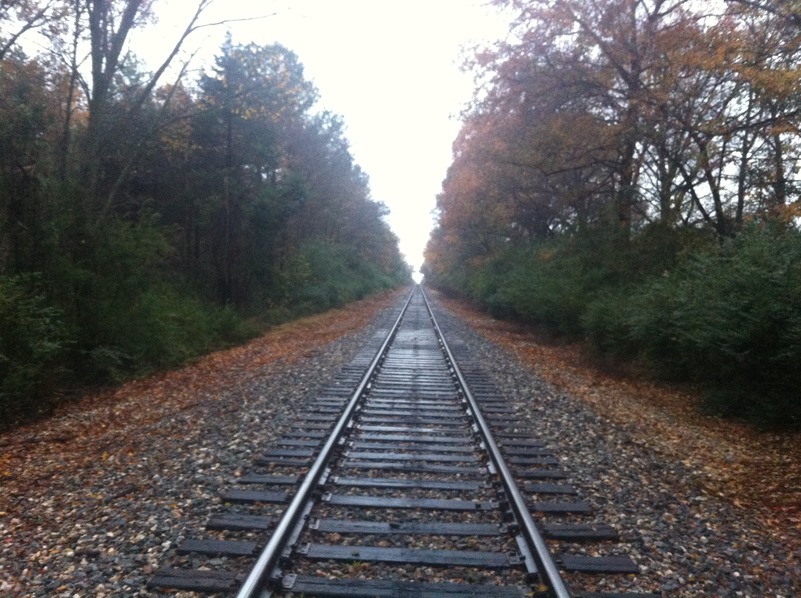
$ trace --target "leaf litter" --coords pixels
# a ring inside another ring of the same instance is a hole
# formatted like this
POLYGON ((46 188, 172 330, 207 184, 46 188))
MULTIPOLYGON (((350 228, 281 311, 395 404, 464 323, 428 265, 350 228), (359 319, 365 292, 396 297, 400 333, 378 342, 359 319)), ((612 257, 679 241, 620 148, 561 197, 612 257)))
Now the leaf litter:
POLYGON ((652 381, 600 367, 578 343, 569 344, 554 342, 543 334, 515 323, 497 320, 461 301, 438 295, 439 300, 485 338, 508 349, 535 375, 559 390, 580 400, 601 416, 624 427, 635 439, 666 459, 683 463, 695 476, 694 482, 702 493, 725 501, 747 518, 759 522, 801 562, 801 433, 759 430, 749 424, 704 414, 700 407, 702 397, 692 389, 652 381))
MULTIPOLYGON (((193 433, 194 421, 225 417, 241 408, 230 400, 230 388, 243 387, 265 375, 264 369, 277 368, 316 356, 324 344, 363 328, 372 316, 398 298, 395 293, 363 301, 342 309, 280 326, 246 345, 207 356, 184 368, 131 382, 115 389, 93 394, 59 409, 52 417, 0 435, 0 532, 0 591, 4 595, 74 595, 90 589, 97 595, 135 594, 125 582, 133 567, 146 576, 183 533, 180 523, 158 521, 156 516, 139 513, 140 525, 135 525, 139 506, 169 472, 157 471, 164 461, 142 466, 140 455, 163 443, 162 453, 177 449, 193 433), (129 561, 119 561, 122 541, 138 551, 129 561), (110 574, 98 570, 104 561, 112 562, 110 574), (85 584, 75 572, 88 571, 85 584)), ((792 554, 801 555, 801 441, 799 435, 763 432, 742 424, 704 415, 697 409, 698 397, 688 390, 613 374, 595 366, 576 345, 555 345, 513 324, 497 321, 461 303, 439 298, 485 338, 512 351, 537 376, 588 405, 603 417, 622 425, 640 442, 668 460, 684 463, 701 492, 728 502, 744 518, 755 518, 792 554)), ((165 507, 177 517, 197 518, 196 507, 209 501, 198 491, 165 497, 165 507)), ((220 467, 211 456, 201 457, 202 469, 212 475, 220 467)))

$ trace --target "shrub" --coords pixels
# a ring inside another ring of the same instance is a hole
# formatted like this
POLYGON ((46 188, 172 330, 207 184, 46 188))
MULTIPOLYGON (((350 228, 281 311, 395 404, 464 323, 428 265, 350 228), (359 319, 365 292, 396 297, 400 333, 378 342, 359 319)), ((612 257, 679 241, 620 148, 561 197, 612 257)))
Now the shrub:
POLYGON ((597 264, 593 267, 587 263, 587 255, 594 255, 592 250, 569 239, 561 239, 553 241, 509 248, 495 259, 487 263, 483 274, 473 276, 474 281, 482 275, 483 280, 476 297, 485 304, 493 315, 500 317, 510 317, 548 328, 556 333, 569 337, 578 337, 581 333, 581 318, 588 304, 600 292, 617 281, 619 277, 603 264, 597 264))
POLYGON ((767 423, 801 424, 801 401, 798 397, 797 363, 801 360, 801 235, 795 230, 775 230, 753 227, 716 250, 699 251, 685 258, 678 267, 662 276, 650 278, 631 288, 600 297, 588 307, 582 321, 588 338, 599 351, 619 357, 644 359, 659 374, 703 384, 708 390, 708 406, 719 412, 741 416, 767 423))
POLYGON ((347 245, 342 244, 317 242, 308 244, 302 248, 285 273, 286 302, 292 312, 297 315, 307 314, 341 306, 348 302, 360 299, 372 293, 397 286, 399 280, 383 272, 379 267, 347 245))
POLYGON ((207 303, 185 291, 181 292, 166 283, 160 283, 144 289, 129 301, 98 305, 103 331, 113 342, 92 347, 87 354, 92 368, 92 377, 102 380, 120 381, 132 375, 139 375, 160 369, 178 366, 202 354, 252 338, 261 331, 257 325, 244 319, 231 308, 219 308, 207 303))
POLYGON ((41 411, 46 406, 43 401, 44 392, 56 383, 61 373, 60 359, 68 342, 66 331, 60 311, 48 304, 43 294, 38 291, 36 277, 0 277, 0 428, 8 425, 21 417, 41 411))

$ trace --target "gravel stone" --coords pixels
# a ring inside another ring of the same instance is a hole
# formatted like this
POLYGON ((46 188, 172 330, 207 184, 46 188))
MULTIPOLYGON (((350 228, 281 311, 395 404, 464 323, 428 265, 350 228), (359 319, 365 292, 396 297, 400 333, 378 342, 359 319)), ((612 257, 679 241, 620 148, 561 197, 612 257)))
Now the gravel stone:
MULTIPOLYGON (((562 393, 535 376, 511 353, 482 337, 433 298, 438 320, 454 352, 465 352, 486 371, 501 392, 515 407, 522 424, 537 430, 537 437, 559 457, 580 497, 589 499, 597 511, 596 520, 613 525, 620 533, 623 542, 615 547, 615 554, 627 554, 640 566, 640 574, 625 579, 584 576, 570 577, 576 587, 592 591, 621 590, 662 593, 666 596, 777 598, 801 597, 801 559, 756 522, 744 518, 737 508, 715 496, 707 495, 693 483, 693 473, 681 461, 671 461, 632 438, 632 429, 613 423, 578 399, 562 393)), ((571 545, 570 553, 581 553, 571 545)))
MULTIPOLYGON (((134 438, 94 437, 80 448, 80 455, 59 453, 59 437, 64 445, 75 446, 72 427, 77 420, 93 419, 92 427, 104 427, 115 411, 106 404, 55 417, 40 425, 9 432, 0 437, 0 539, 0 596, 61 598, 113 596, 163 596, 145 587, 153 572, 167 563, 177 545, 187 537, 195 537, 211 513, 219 511, 219 493, 249 466, 252 458, 274 443, 309 401, 313 400, 343 367, 351 362, 365 343, 381 338, 398 312, 395 308, 380 312, 367 327, 326 344, 300 360, 289 363, 279 359, 254 373, 246 373, 233 385, 207 393, 173 416, 142 424, 134 438), (6 449, 23 450, 31 446, 31 460, 17 471, 3 471, 6 449), (43 441, 55 447, 50 455, 34 449, 43 441)), ((174 596, 190 596, 195 594, 170 592, 174 596)), ((406 298, 403 292, 394 303, 406 298)))
MULTIPOLYGON (((46 435, 24 429, 0 436, 0 597, 163 596, 145 586, 152 573, 175 558, 175 548, 184 538, 195 537, 209 515, 220 510, 219 492, 248 470, 252 458, 269 448, 342 367, 351 362, 365 342, 378 340, 397 312, 385 310, 365 328, 324 345, 297 362, 274 362, 222 389, 210 390, 189 406, 167 418, 145 419, 137 436, 120 438, 97 434, 77 444, 70 431, 75 423, 89 420, 98 429, 111 424, 115 411, 100 407, 70 412, 49 421, 46 435), (20 451, 30 446, 31 459, 19 470, 6 471, 6 450, 20 451), (36 448, 44 440, 53 451, 43 456, 36 448)), ((693 484, 693 472, 681 462, 669 460, 634 439, 629 427, 614 424, 579 400, 562 393, 531 374, 511 353, 477 335, 469 326, 439 306, 438 318, 452 347, 481 365, 514 408, 521 426, 537 429, 537 438, 557 456, 579 494, 574 498, 590 500, 600 520, 620 530, 622 544, 570 546, 570 553, 606 551, 629 555, 639 566, 640 574, 622 577, 570 576, 571 585, 596 591, 619 590, 654 592, 668 596, 773 597, 801 596, 801 560, 758 524, 744 519, 738 509, 693 484)), ((424 578, 435 574, 425 568, 396 567, 405 577, 424 578)), ((169 592, 173 596, 195 596, 189 592, 169 592)), ((199 565, 188 555, 183 562, 199 565)))

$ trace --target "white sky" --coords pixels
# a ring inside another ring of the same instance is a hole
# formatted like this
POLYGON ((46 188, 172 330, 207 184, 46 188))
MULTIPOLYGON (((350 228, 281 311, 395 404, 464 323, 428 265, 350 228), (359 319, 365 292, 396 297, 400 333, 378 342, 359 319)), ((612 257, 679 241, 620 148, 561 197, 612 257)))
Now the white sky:
MULTIPOLYGON (((492 41, 505 35, 507 24, 480 0, 295 0, 273 1, 221 0, 216 7, 226 17, 264 13, 278 13, 255 23, 242 23, 229 26, 235 44, 254 42, 266 45, 277 41, 297 54, 305 69, 305 76, 319 88, 320 106, 342 116, 355 160, 369 176, 372 196, 390 207, 389 225, 400 239, 401 251, 416 270, 423 262, 423 251, 432 227, 432 210, 451 159, 451 145, 459 130, 458 114, 473 92, 472 76, 460 72, 461 48, 482 41, 492 41)), ((195 3, 184 0, 162 0, 155 6, 161 22, 157 39, 161 40, 168 22, 174 16, 166 10, 183 10, 195 3)), ((201 33, 194 43, 201 41, 212 56, 220 50, 226 28, 201 33)))

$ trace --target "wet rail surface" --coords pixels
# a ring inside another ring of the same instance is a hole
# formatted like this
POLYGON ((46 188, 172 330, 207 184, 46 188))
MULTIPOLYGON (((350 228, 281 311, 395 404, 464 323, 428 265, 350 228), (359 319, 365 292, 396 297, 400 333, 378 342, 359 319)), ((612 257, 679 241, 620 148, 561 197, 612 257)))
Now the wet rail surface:
POLYGON ((652 595, 594 591, 593 579, 638 573, 638 565, 615 548, 619 531, 596 520, 591 504, 569 482, 569 455, 557 455, 537 440, 537 430, 520 424, 514 407, 508 405, 484 372, 465 355, 454 356, 421 289, 416 288, 386 335, 373 339, 296 420, 277 443, 253 460, 249 471, 222 493, 224 507, 206 523, 205 530, 181 543, 172 561, 151 578, 150 588, 191 590, 245 598, 260 596, 346 596, 485 597, 540 596, 630 597, 652 595))

